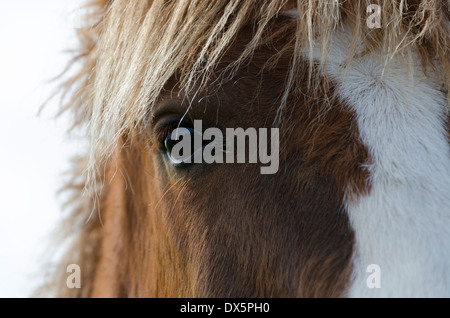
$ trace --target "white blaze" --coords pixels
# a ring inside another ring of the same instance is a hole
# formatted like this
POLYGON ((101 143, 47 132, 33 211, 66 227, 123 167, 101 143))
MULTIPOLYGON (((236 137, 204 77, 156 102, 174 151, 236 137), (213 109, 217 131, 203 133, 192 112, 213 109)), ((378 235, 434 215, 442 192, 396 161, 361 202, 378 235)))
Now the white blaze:
MULTIPOLYGON (((371 161, 367 164, 370 174, 371 192, 356 202, 346 202, 348 215, 355 234, 355 250, 353 266, 353 279, 349 287, 349 297, 420 297, 425 296, 450 297, 450 149, 445 127, 446 97, 435 80, 424 76, 418 57, 413 57, 413 81, 402 63, 393 59, 385 68, 374 54, 357 59, 348 70, 343 70, 342 66, 347 55, 350 40, 349 31, 339 30, 333 35, 327 67, 328 75, 336 82, 338 95, 355 111, 361 139, 370 152, 371 161), (381 270, 381 288, 367 288, 368 274, 366 270, 370 264, 378 264, 381 270)), ((317 48, 315 58, 320 59, 320 53, 317 48)))

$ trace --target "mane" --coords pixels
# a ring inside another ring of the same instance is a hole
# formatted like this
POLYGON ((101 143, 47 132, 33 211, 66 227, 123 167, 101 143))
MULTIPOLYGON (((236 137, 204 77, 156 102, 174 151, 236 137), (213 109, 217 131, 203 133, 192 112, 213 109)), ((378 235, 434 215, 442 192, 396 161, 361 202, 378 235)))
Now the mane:
MULTIPOLYGON (((436 73, 448 95, 450 76, 450 17, 448 0, 401 0, 385 1, 363 0, 341 1, 319 0, 301 0, 297 1, 277 0, 258 2, 250 0, 221 0, 209 1, 193 0, 155 1, 95 0, 88 3, 83 28, 78 30, 78 45, 71 65, 79 69, 61 85, 63 104, 60 111, 72 113, 74 127, 80 127, 85 130, 90 142, 90 148, 83 161, 82 168, 75 171, 74 179, 83 175, 83 181, 67 185, 80 197, 83 187, 91 199, 89 203, 75 209, 70 218, 86 221, 95 209, 101 192, 105 168, 112 158, 122 136, 137 133, 143 128, 167 82, 174 76, 178 79, 180 91, 192 94, 209 82, 221 58, 244 26, 251 24, 254 28, 254 36, 239 57, 218 76, 218 84, 234 76, 238 69, 250 61, 256 49, 294 26, 295 32, 285 48, 294 51, 290 72, 286 78, 284 97, 297 88, 301 59, 310 59, 310 85, 318 85, 315 80, 318 76, 326 76, 325 67, 332 32, 346 24, 352 29, 352 38, 347 65, 359 57, 361 41, 364 46, 364 53, 376 53, 388 65, 393 58, 404 60, 406 68, 412 55, 418 51, 424 70, 436 73), (381 5, 381 28, 369 29, 366 25, 367 14, 366 9, 369 4, 381 5), (293 16, 290 25, 273 33, 266 32, 272 20, 286 14, 293 16), (319 63, 320 74, 313 72, 313 49, 320 46, 322 58, 319 63)), ((85 243, 77 246, 79 263, 88 264, 84 268, 92 268, 95 258, 91 243, 89 249, 81 246, 87 244, 90 237, 93 241, 100 225, 91 220, 95 225, 83 226, 80 232, 91 233, 83 238, 85 243)), ((278 56, 274 56, 267 63, 267 67, 274 66, 278 56)), ((283 109, 284 98, 278 108, 283 109)))

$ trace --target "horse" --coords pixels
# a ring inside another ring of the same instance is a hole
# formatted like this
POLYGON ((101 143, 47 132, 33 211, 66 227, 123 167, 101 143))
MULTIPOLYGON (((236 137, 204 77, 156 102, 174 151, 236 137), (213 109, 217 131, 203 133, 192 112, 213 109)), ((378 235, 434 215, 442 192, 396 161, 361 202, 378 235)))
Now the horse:
POLYGON ((62 233, 66 252, 46 288, 59 297, 450 297, 450 125, 449 106, 450 52, 449 3, 444 0, 343 1, 339 0, 276 0, 266 1, 236 0, 138 0, 95 0, 88 3, 82 25, 78 30, 78 48, 71 63, 77 69, 60 84, 63 100, 61 111, 71 113, 73 128, 84 132, 89 141, 89 149, 73 161, 72 178, 65 187, 72 195, 62 233), (275 173, 262 174, 257 163, 173 163, 167 139, 179 127, 190 133, 194 120, 201 120, 204 128, 279 129, 279 168, 275 173), (81 288, 67 288, 67 264, 77 264, 81 270, 81 288))

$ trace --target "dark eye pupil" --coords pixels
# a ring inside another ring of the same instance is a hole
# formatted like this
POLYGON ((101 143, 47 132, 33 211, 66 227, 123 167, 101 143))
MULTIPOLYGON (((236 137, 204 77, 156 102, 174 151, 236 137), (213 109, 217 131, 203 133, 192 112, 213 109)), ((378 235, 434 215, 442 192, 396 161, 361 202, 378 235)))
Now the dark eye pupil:
POLYGON ((171 138, 171 135, 170 135, 168 136, 167 136, 164 142, 165 149, 169 155, 170 154, 171 154, 173 148, 179 141, 180 140, 175 140, 171 138))
MULTIPOLYGON (((168 158, 173 165, 178 165, 198 162, 198 159, 202 160, 201 153, 207 145, 215 140, 215 136, 213 136, 212 140, 203 140, 202 133, 191 127, 178 127, 167 136, 164 141, 164 150, 168 158)), ((214 147, 212 150, 212 155, 214 156, 216 152, 214 147)))
POLYGON ((181 127, 184 129, 176 129, 165 138, 164 143, 165 150, 169 158, 172 162, 177 164, 181 163, 181 159, 185 159, 190 157, 194 152, 194 134, 195 132, 193 128, 189 127, 181 127), (172 151, 175 145, 185 138, 191 138, 190 142, 191 146, 190 153, 184 153, 185 148, 181 148, 180 152, 181 153, 177 154, 183 158, 176 157, 175 159, 172 155, 172 151))

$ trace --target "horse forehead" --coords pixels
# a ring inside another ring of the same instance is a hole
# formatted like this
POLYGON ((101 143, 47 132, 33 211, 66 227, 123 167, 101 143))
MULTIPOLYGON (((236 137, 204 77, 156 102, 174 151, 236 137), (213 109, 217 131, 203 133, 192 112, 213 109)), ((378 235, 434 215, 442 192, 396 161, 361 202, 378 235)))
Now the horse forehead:
POLYGON ((264 118, 272 122, 281 99, 281 95, 284 89, 283 81, 288 73, 288 67, 290 56, 283 56, 277 68, 271 71, 264 71, 263 62, 272 57, 275 51, 266 49, 262 49, 255 52, 255 56, 246 68, 239 69, 231 78, 219 79, 222 70, 233 61, 233 53, 226 54, 223 61, 219 65, 214 78, 201 88, 197 86, 188 91, 182 89, 174 76, 169 80, 151 112, 153 115, 157 114, 164 108, 175 111, 188 113, 196 119, 207 118, 217 121, 230 119, 234 117, 243 120, 247 118, 256 125, 261 124, 256 121, 257 118, 264 118))

